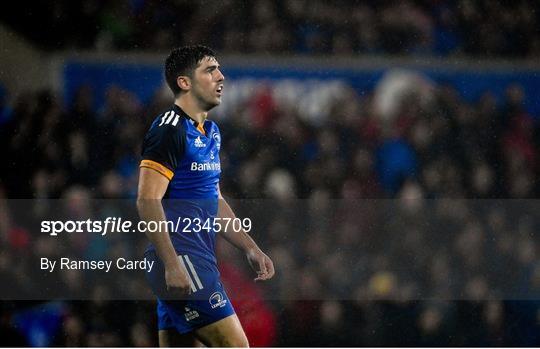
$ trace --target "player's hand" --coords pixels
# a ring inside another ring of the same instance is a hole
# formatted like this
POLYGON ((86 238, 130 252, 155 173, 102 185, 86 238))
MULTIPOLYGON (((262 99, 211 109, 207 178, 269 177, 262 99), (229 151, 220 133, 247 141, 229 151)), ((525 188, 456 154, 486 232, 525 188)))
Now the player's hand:
POLYGON ((272 260, 264 253, 259 249, 252 249, 247 252, 247 258, 250 265, 257 274, 257 276, 253 281, 262 281, 267 280, 273 277, 275 273, 274 266, 272 260))
POLYGON ((168 291, 182 295, 188 295, 191 293, 191 289, 190 280, 186 270, 179 264, 165 269, 165 279, 168 291))

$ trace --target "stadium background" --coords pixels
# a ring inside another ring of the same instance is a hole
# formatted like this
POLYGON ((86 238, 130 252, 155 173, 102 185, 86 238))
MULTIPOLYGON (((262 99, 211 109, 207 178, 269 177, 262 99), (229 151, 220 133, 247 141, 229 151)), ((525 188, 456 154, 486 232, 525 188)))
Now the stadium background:
MULTIPOLYGON (((133 198, 136 190, 138 157, 142 136, 151 119, 172 102, 161 80, 161 60, 171 47, 191 43, 205 43, 218 50, 227 82, 223 104, 212 113, 223 131, 223 189, 230 198, 304 199, 323 206, 332 200, 391 199, 418 197, 433 199, 536 199, 539 193, 540 99, 540 12, 536 1, 333 1, 224 1, 219 3, 180 1, 95 1, 59 1, 49 4, 33 1, 2 6, 1 17, 0 127, 3 169, 0 186, 1 198, 61 198, 77 201, 95 198, 133 198)), ((385 246, 362 262, 370 267, 361 280, 368 292, 356 301, 317 293, 318 285, 347 282, 347 274, 333 271, 347 270, 346 256, 361 254, 362 249, 346 248, 380 243, 378 237, 356 234, 354 229, 317 229, 308 233, 281 219, 257 236, 279 266, 285 266, 276 277, 277 292, 286 292, 292 281, 306 292, 306 300, 265 301, 260 288, 251 284, 243 260, 221 245, 224 278, 253 345, 322 346, 370 345, 497 345, 528 346, 540 344, 540 266, 538 260, 538 220, 523 225, 497 214, 489 220, 451 222, 457 232, 425 258, 442 280, 463 260, 473 260, 463 271, 465 296, 457 300, 404 300, 399 296, 411 286, 392 273, 386 265, 400 262, 400 255, 423 252, 422 229, 415 227, 420 237, 400 246, 385 246), (515 284, 519 296, 504 300, 489 294, 501 280, 515 284), (487 242, 495 230, 503 246, 489 247, 487 242), (249 294, 234 292, 236 286, 249 294)), ((153 302, 95 301, 38 302, 2 301, 0 311, 0 345, 156 345, 153 302)), ((2 283, 24 283, 23 275, 38 248, 39 238, 3 206, 0 228, 0 272, 2 283), (20 267, 10 268, 14 260, 20 267)), ((397 227, 387 233, 404 234, 397 227)))

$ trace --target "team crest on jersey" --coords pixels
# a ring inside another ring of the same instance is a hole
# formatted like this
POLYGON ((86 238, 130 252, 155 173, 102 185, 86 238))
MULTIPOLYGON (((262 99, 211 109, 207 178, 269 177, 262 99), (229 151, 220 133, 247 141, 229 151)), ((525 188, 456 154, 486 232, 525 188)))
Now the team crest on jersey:
POLYGON ((199 135, 195 140, 194 143, 195 147, 199 148, 206 147, 206 145, 201 139, 199 135))
POLYGON ((210 296, 209 301, 210 304, 212 309, 214 309, 218 307, 222 307, 226 305, 227 301, 227 300, 223 298, 223 295, 219 292, 215 292, 210 296))
POLYGON ((216 145, 219 151, 221 144, 221 138, 219 133, 215 132, 212 136, 215 141, 216 141, 216 145))

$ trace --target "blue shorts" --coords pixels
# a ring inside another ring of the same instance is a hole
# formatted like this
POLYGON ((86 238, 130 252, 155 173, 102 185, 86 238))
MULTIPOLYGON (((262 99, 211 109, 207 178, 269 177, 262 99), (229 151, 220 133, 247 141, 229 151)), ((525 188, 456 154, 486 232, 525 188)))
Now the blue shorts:
POLYGON ((179 260, 186 268, 190 277, 191 294, 179 299, 166 290, 165 275, 163 263, 154 251, 149 251, 144 254, 147 260, 155 262, 151 272, 146 273, 148 281, 154 293, 158 298, 157 312, 158 316, 158 330, 175 329, 180 333, 186 333, 218 321, 235 313, 231 303, 219 278, 220 275, 216 265, 205 260, 186 254, 178 255, 179 260))

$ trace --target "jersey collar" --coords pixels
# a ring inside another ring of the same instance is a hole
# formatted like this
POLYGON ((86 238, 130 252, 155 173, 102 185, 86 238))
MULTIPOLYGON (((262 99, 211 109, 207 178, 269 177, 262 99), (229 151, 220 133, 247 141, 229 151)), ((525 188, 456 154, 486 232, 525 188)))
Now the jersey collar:
POLYGON ((199 122, 193 119, 178 106, 179 105, 173 104, 173 110, 179 115, 180 115, 185 118, 193 125, 197 128, 199 126, 199 122))
POLYGON ((173 109, 176 114, 180 115, 185 118, 200 132, 205 136, 207 134, 203 126, 204 123, 202 124, 193 119, 186 113, 177 105, 173 103, 173 109))

